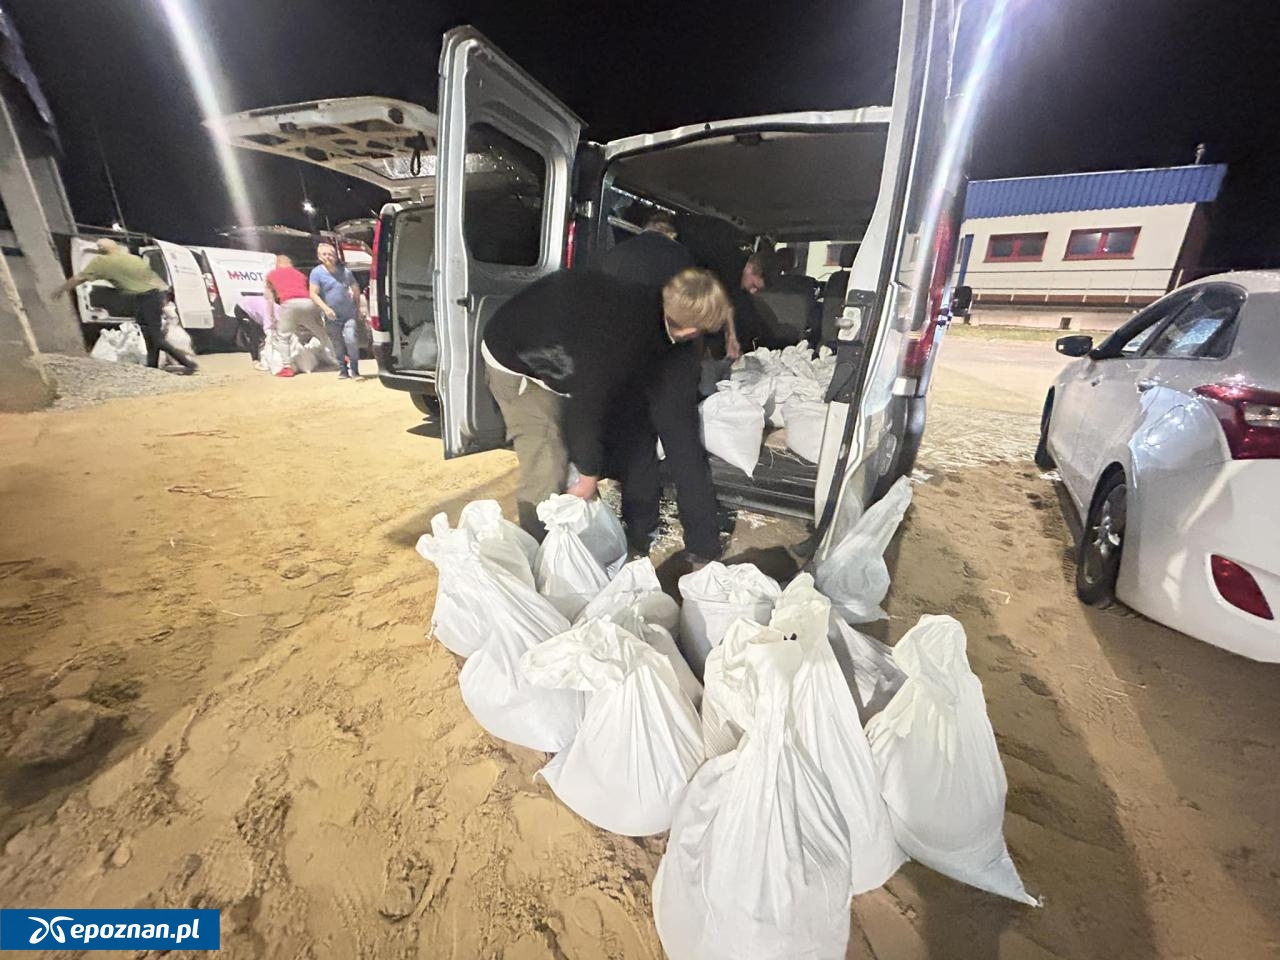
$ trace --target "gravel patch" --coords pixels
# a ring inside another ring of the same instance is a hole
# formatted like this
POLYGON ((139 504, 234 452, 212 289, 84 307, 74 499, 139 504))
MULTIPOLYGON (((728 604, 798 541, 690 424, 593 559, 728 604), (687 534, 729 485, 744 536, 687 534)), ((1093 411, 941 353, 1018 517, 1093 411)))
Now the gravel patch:
POLYGON ((193 376, 184 376, 162 369, 154 369, 132 364, 117 363, 59 354, 43 354, 42 358, 56 382, 58 394, 52 408, 56 410, 72 410, 96 405, 111 399, 153 395, 197 389, 225 379, 198 373, 193 376))

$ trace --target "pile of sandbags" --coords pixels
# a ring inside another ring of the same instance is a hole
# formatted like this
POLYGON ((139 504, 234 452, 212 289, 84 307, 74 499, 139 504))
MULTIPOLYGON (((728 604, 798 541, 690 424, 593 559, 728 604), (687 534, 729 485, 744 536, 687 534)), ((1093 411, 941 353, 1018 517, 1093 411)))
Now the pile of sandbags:
POLYGON ((454 528, 440 514, 418 548, 440 570, 433 633, 451 650, 467 658, 459 679, 464 702, 486 730, 513 743, 556 754, 539 773, 560 800, 593 825, 631 837, 671 832, 652 890, 656 924, 671 960, 755 957, 842 959, 848 943, 851 897, 884 884, 909 856, 962 882, 1033 905, 1005 848, 1002 829, 1006 785, 979 682, 967 665, 963 629, 949 617, 926 617, 893 648, 851 626, 877 617, 889 583, 883 553, 911 499, 905 481, 862 515, 814 567, 783 588, 752 565, 713 563, 680 579, 681 605, 663 592, 648 558, 626 563, 622 527, 604 504, 554 497, 539 507, 549 535, 540 547, 487 500, 467 505, 454 528))
POLYGON ((787 447, 806 460, 817 462, 820 456, 827 412, 826 396, 835 368, 835 355, 825 346, 815 356, 805 340, 799 344, 779 350, 760 348, 742 356, 731 365, 728 379, 716 383, 716 391, 702 403, 702 430, 705 449, 752 476, 759 454, 765 426, 785 427, 787 447))
POLYGON ((269 335, 259 355, 273 376, 287 366, 301 373, 312 373, 319 369, 337 367, 337 362, 330 344, 321 342, 317 337, 312 337, 305 343, 295 334, 290 334, 283 346, 279 345, 279 337, 269 335))
POLYGON ((91 358, 101 361, 145 365, 147 354, 145 342, 138 324, 132 321, 126 321, 121 323, 118 329, 102 329, 90 353, 91 358))

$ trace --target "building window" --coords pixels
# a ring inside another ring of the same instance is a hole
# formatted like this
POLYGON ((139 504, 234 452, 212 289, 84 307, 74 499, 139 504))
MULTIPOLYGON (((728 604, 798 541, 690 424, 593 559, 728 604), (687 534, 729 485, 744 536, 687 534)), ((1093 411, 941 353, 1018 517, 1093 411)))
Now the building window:
POLYGON ((990 237, 985 262, 1036 261, 1042 260, 1048 233, 1036 233, 994 235, 990 237))
POLYGON ((1133 257, 1140 229, 1136 227, 1092 229, 1073 230, 1070 235, 1064 258, 1068 260, 1097 259, 1128 259, 1133 257))

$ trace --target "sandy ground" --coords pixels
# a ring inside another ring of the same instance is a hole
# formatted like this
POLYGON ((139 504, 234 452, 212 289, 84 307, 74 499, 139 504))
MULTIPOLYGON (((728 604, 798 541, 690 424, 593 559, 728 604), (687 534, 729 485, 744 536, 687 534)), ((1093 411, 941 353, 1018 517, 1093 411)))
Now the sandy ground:
MULTIPOLYGON (((89 410, 0 418, 0 510, 0 842, 0 903, 6 906, 196 905, 223 909, 223 952, 229 957, 660 958, 648 890, 664 841, 612 837, 576 819, 533 776, 546 757, 493 740, 470 719, 457 692, 455 658, 425 638, 436 578, 411 548, 432 514, 487 495, 511 502, 514 458, 501 452, 446 463, 404 395, 319 375, 283 382, 246 372, 239 356, 208 361, 227 380, 196 392, 116 401, 89 410), (68 697, 101 705, 101 721, 79 759, 45 768, 21 768, 3 757, 37 711, 68 697)), ((1051 483, 1018 459, 1035 429, 1037 371, 995 408, 1009 358, 988 362, 949 343, 914 505, 892 558, 895 578, 885 636, 896 639, 924 612, 952 612, 965 624, 1009 775, 1007 838, 1028 887, 1045 898, 1039 911, 1000 901, 908 864, 884 889, 855 900, 850 957, 879 959, 1260 958, 1280 956, 1280 841, 1276 834, 1280 675, 1142 620, 1096 615, 1077 606, 1063 562, 1068 539, 1051 483)))

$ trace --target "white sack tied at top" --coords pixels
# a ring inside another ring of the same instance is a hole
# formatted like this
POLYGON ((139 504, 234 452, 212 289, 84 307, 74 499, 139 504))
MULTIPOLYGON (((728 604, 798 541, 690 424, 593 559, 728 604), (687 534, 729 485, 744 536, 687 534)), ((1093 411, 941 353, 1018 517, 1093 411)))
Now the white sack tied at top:
POLYGON ((682 691, 670 661, 649 644, 610 619, 590 619, 528 651, 521 661, 526 676, 535 684, 552 689, 582 691, 587 697, 585 714, 574 740, 540 772, 559 798, 583 818, 604 829, 627 836, 649 836, 670 828, 675 806, 703 758, 701 734, 694 706, 682 691))
POLYGON ((1030 905, 1039 904, 1024 888, 1004 841, 1003 828, 1007 782, 986 708, 981 684, 970 668, 965 651, 966 640, 962 624, 949 616, 926 616, 894 646, 894 658, 907 678, 889 704, 867 724, 866 733, 880 773, 883 793, 898 841, 911 858, 955 880, 1030 905))
POLYGON ((798 741, 792 709, 792 689, 803 658, 798 643, 753 644, 748 655, 747 681, 755 711, 739 748, 705 763, 696 773, 678 807, 653 886, 655 924, 669 960, 844 960, 850 926, 851 874, 849 833, 827 776, 798 741))

